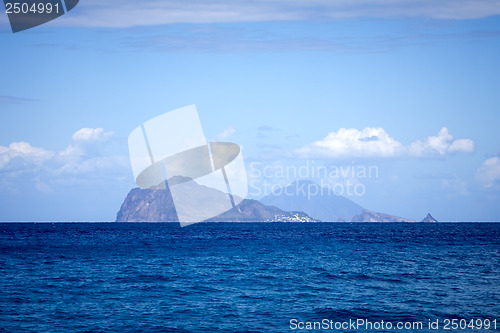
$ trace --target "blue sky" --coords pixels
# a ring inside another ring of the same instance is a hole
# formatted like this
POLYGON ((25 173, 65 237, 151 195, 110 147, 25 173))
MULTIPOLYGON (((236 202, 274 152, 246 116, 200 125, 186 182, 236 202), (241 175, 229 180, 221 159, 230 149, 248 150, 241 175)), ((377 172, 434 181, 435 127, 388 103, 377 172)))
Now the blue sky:
POLYGON ((285 166, 324 166, 329 168, 377 166, 377 178, 344 177, 324 179, 330 183, 362 183, 365 193, 349 197, 368 209, 421 220, 429 211, 440 221, 500 220, 500 95, 497 90, 500 85, 500 1, 377 1, 373 0, 341 1, 230 1, 203 2, 149 1, 116 3, 90 0, 81 3, 69 13, 45 25, 13 34, 4 15, 0 15, 0 36, 4 63, 0 88, 0 221, 112 221, 128 191, 135 186, 128 158, 127 136, 136 126, 164 112, 195 103, 207 138, 232 141, 242 146, 249 176, 257 184, 284 185, 293 179, 275 176, 265 180, 256 176, 256 169, 278 170, 285 166))

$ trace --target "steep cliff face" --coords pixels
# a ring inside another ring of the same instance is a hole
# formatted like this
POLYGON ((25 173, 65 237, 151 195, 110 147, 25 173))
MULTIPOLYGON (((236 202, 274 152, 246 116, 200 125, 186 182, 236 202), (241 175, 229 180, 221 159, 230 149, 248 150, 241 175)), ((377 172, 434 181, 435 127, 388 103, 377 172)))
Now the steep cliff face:
POLYGON ((351 221, 354 222, 416 222, 415 220, 407 219, 395 216, 393 216, 388 214, 378 213, 368 210, 365 209, 359 214, 353 217, 351 221))
POLYGON ((178 220, 172 198, 169 191, 164 189, 146 189, 134 188, 129 192, 117 214, 116 222, 178 222, 178 220))
POLYGON ((190 178, 177 176, 169 179, 168 183, 160 184, 156 187, 152 189, 145 189, 135 188, 130 191, 118 212, 116 222, 179 222, 179 211, 183 214, 182 216, 190 221, 203 221, 207 216, 214 216, 206 213, 211 211, 222 212, 231 208, 228 194, 213 188, 200 185, 190 178), (169 186, 176 186, 175 197, 176 198, 175 205, 169 186))

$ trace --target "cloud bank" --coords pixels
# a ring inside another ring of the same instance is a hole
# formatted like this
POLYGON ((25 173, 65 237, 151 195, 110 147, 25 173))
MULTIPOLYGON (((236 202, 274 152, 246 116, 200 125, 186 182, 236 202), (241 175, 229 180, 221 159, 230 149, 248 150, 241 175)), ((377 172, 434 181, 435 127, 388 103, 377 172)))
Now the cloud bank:
POLYGON ((28 142, 13 142, 7 147, 0 146, 0 171, 8 170, 20 172, 24 169, 26 169, 39 166, 44 162, 54 157, 55 153, 44 149, 31 146, 28 142))
POLYGON ((403 156, 420 157, 435 157, 442 156, 453 153, 470 153, 474 151, 474 142, 469 139, 463 139, 455 140, 446 127, 443 127, 437 135, 428 137, 405 146, 393 138, 382 128, 377 128, 367 127, 362 130, 341 128, 336 132, 331 132, 323 139, 312 143, 298 149, 294 152, 301 158, 317 158, 378 157, 382 158, 403 156))
POLYGON ((409 18, 416 17, 436 19, 476 19, 500 14, 500 0, 442 0, 438 1, 418 0, 277 0, 257 0, 253 1, 237 0, 218 0, 209 2, 201 0, 186 1, 158 0, 133 1, 129 0, 116 1, 105 0, 84 0, 68 15, 61 20, 57 20, 56 24, 89 27, 122 27, 147 26, 180 23, 227 23, 250 22, 289 21, 318 21, 361 18, 409 18))
POLYGON ((60 151, 53 151, 33 146, 27 142, 12 142, 8 147, 0 146, 0 179, 3 183, 14 182, 21 177, 25 179, 32 179, 35 184, 44 184, 44 192, 48 191, 48 183, 68 184, 77 181, 87 181, 88 177, 93 178, 104 177, 109 174, 117 175, 119 168, 128 166, 128 159, 124 156, 102 156, 101 151, 102 145, 106 144, 113 135, 113 132, 106 132, 101 128, 83 128, 72 134, 72 143, 60 151))
POLYGON ((437 136, 430 136, 424 140, 420 140, 413 143, 409 146, 409 154, 412 156, 421 157, 434 156, 438 155, 443 156, 449 153, 460 152, 470 153, 474 151, 474 144, 472 140, 468 139, 453 140, 453 136, 449 134, 448 129, 445 127, 440 130, 437 136))

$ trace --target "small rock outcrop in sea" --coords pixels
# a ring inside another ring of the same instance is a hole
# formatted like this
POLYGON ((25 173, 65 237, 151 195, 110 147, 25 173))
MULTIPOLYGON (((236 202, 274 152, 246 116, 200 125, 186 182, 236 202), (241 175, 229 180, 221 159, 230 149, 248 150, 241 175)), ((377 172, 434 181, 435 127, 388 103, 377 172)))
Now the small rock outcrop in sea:
POLYGON ((352 218, 351 222, 416 222, 415 220, 407 219, 395 216, 389 215, 390 214, 377 213, 366 209, 361 212, 361 214, 357 215, 352 218))
POLYGON ((428 215, 420 222, 427 222, 434 223, 438 222, 435 218, 434 219, 430 213, 426 214, 428 215))

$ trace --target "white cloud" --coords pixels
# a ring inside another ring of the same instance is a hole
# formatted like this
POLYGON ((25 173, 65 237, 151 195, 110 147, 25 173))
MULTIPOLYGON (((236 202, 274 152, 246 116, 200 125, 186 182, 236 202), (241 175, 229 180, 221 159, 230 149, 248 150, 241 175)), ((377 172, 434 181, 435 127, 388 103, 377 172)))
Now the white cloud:
POLYGON ((14 142, 10 144, 8 149, 12 155, 16 155, 20 156, 22 155, 42 159, 50 157, 54 154, 53 153, 42 148, 33 147, 33 146, 26 142, 14 142))
POLYGON ((397 155, 403 150, 403 146, 387 134, 385 130, 381 128, 373 128, 367 127, 361 131, 352 128, 350 129, 342 128, 336 132, 331 132, 322 140, 314 142, 296 151, 301 157, 309 157, 311 156, 331 158, 338 157, 388 157, 397 155))
POLYGON ((90 128, 82 128, 76 132, 72 135, 72 139, 76 142, 104 142, 108 140, 115 133, 111 132, 104 132, 104 128, 98 128, 94 129, 90 128))
POLYGON ((304 158, 331 158, 354 157, 388 157, 405 156, 424 157, 443 156, 450 153, 457 153, 462 152, 469 153, 474 151, 474 144, 472 140, 468 139, 453 140, 453 136, 448 133, 448 129, 444 126, 436 136, 430 136, 423 140, 419 140, 406 147, 398 141, 393 138, 382 128, 376 128, 368 127, 361 130, 350 128, 351 129, 342 128, 336 132, 331 132, 323 139, 307 145, 295 151, 298 156, 304 158))
POLYGON ((460 139, 458 140, 453 141, 449 148, 450 153, 451 152, 465 152, 469 153, 474 151, 474 143, 472 140, 468 139, 460 139))
POLYGON ((481 18, 500 14, 500 0, 442 0, 438 1, 420 0, 257 0, 253 1, 237 0, 217 0, 208 2, 203 0, 182 1, 168 0, 150 0, 140 1, 124 0, 120 1, 102 0, 87 0, 80 2, 76 8, 59 20, 53 22, 57 25, 67 25, 93 27, 121 27, 144 26, 179 23, 212 23, 317 20, 347 19, 364 17, 385 18, 397 18, 420 17, 438 19, 470 19, 481 18))
POLYGON ((16 162, 17 168, 24 167, 27 165, 39 164, 53 157, 56 153, 44 149, 31 146, 28 142, 13 142, 7 147, 0 146, 0 170, 7 167, 15 162, 16 162))
POLYGON ((440 131, 437 136, 430 136, 424 140, 420 140, 413 143, 409 146, 409 154, 416 157, 437 156, 437 155, 441 156, 455 152, 462 152, 469 153, 474 151, 474 144, 472 140, 468 139, 453 140, 453 136, 449 134, 448 129, 444 126, 440 131))
POLYGON ((500 180, 500 157, 494 157, 486 160, 478 169, 476 173, 476 177, 484 186, 489 187, 493 186, 496 182, 500 180))

